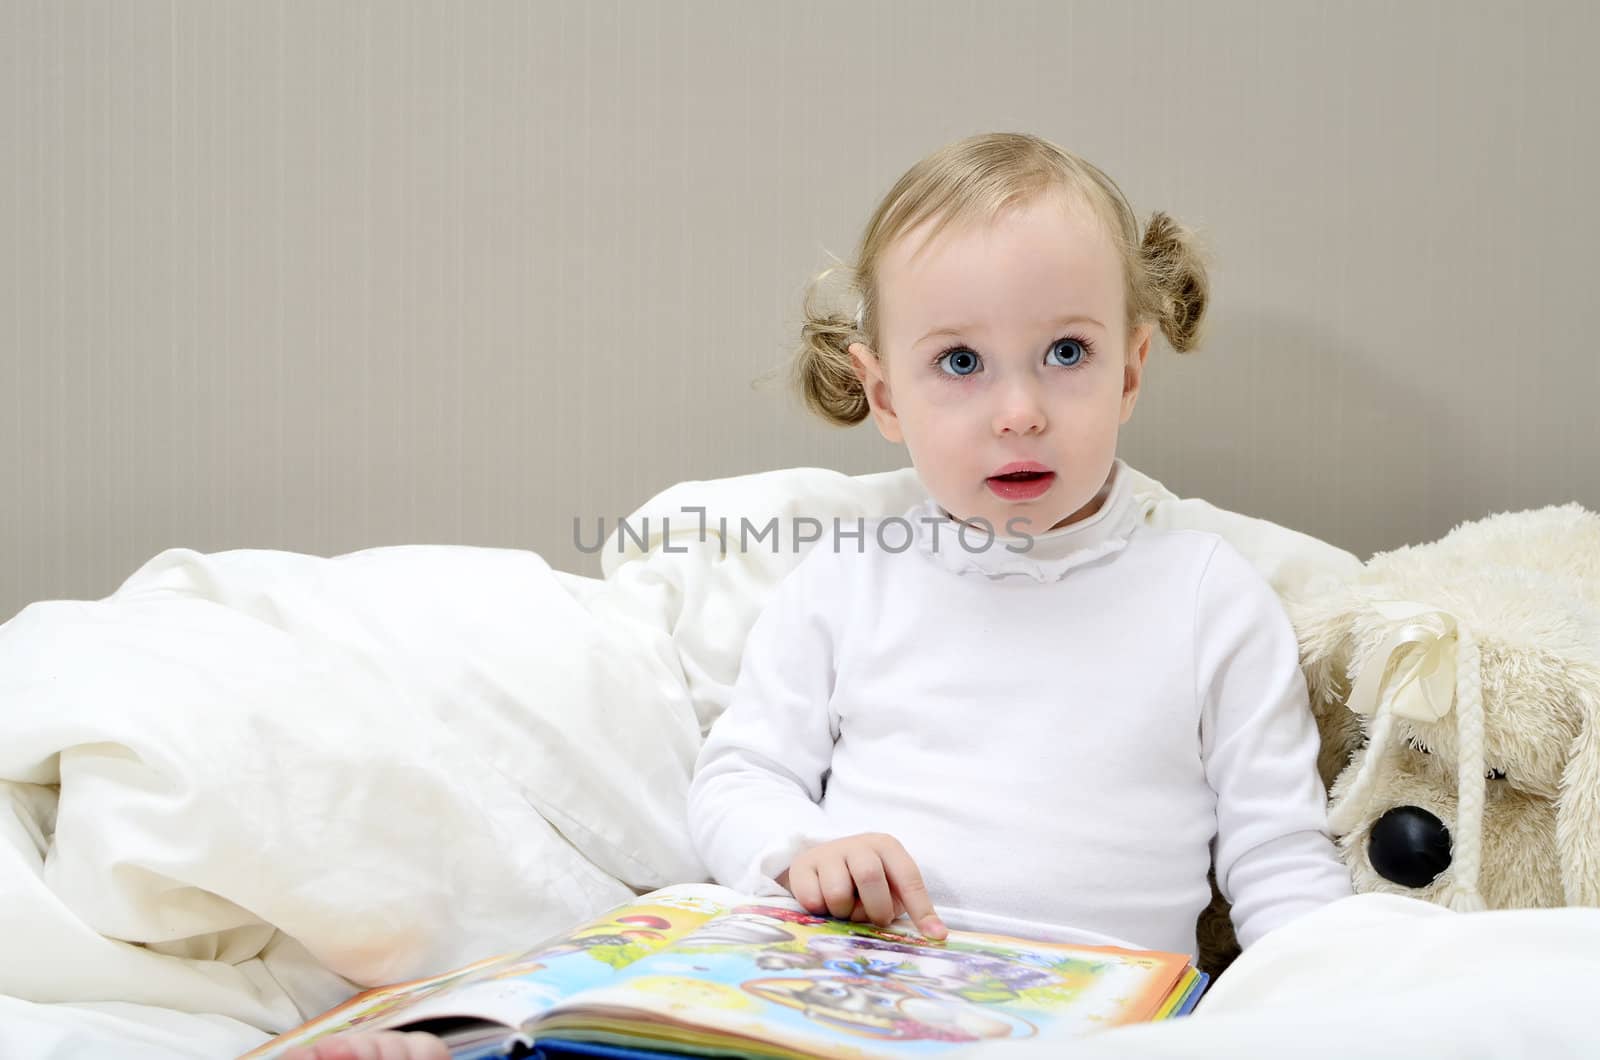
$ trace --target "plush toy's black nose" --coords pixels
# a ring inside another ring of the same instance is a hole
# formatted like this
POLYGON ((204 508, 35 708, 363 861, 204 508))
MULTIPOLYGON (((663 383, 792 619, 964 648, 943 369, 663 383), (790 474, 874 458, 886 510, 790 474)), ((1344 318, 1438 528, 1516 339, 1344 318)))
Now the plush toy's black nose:
POLYGON ((1380 817, 1371 830, 1368 846, 1369 861, 1376 872, 1388 880, 1407 887, 1418 888, 1428 885, 1449 866, 1451 859, 1451 836, 1445 825, 1431 813, 1413 806, 1400 806, 1389 810, 1380 817))

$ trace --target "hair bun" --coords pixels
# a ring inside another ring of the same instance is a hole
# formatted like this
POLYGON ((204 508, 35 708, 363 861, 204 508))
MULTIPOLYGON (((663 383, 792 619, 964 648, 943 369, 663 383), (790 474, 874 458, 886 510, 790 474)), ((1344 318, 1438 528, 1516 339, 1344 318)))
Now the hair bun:
POLYGON ((1153 213, 1142 237, 1140 250, 1149 276, 1160 296, 1159 325, 1171 346, 1178 352, 1185 352, 1197 345, 1209 298, 1209 281, 1204 260, 1192 230, 1163 211, 1153 213))

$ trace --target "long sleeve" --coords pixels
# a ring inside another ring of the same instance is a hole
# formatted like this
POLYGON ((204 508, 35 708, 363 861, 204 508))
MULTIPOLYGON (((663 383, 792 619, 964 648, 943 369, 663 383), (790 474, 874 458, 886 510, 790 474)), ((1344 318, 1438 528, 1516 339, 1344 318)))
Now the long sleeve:
POLYGON ((829 588, 837 567, 818 545, 779 585, 749 632, 727 709, 713 725, 698 756, 687 802, 689 831, 697 852, 717 883, 751 894, 786 894, 776 880, 799 851, 835 837, 819 804, 838 732, 837 719, 830 708, 834 679, 835 641, 830 619, 840 605, 829 588))
POLYGON ((1196 678, 1201 704, 1201 744, 1207 778, 1217 796, 1217 828, 1214 857, 1219 887, 1230 903, 1238 942, 1246 947, 1277 926, 1319 906, 1352 893, 1348 871, 1340 861, 1328 833, 1326 793, 1316 768, 1319 741, 1291 623, 1271 586, 1233 547, 1219 540, 1201 576, 1196 599, 1196 678))

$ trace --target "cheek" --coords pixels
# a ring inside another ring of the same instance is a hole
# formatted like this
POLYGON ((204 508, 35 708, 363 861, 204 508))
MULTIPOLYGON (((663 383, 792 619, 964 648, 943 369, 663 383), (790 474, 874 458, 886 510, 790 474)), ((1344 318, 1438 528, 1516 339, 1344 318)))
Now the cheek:
POLYGON ((1101 389, 1105 398, 1120 404, 1127 379, 1126 369, 1123 360, 1111 358, 1100 365, 1101 370, 1096 379, 1096 386, 1101 389))
POLYGON ((978 388, 969 385, 951 384, 928 376, 901 385, 897 393, 896 413, 907 443, 924 449, 949 451, 967 443, 972 431, 980 429, 985 422, 987 404, 978 388))
POLYGON ((970 382, 957 383, 939 378, 930 373, 915 380, 904 388, 908 398, 913 405, 930 412, 935 411, 942 415, 973 405, 973 396, 980 389, 970 382))
POLYGON ((967 432, 952 430, 948 419, 932 423, 902 422, 903 439, 910 455, 917 464, 931 469, 948 468, 971 459, 972 450, 967 432))
POLYGON ((1082 438, 1101 437, 1115 434, 1122 420, 1122 393, 1119 386, 1106 384, 1105 376, 1059 387, 1050 409, 1053 425, 1082 438))

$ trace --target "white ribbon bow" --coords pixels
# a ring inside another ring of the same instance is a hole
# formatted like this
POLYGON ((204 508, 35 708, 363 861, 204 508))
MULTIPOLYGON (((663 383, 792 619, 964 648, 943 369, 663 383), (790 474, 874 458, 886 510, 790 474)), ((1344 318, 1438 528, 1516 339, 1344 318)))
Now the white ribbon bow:
POLYGON ((1377 713, 1381 697, 1388 699, 1393 714, 1420 722, 1436 722, 1450 712, 1454 704, 1457 676, 1457 650, 1461 634, 1459 622, 1453 614, 1432 606, 1405 601, 1384 601, 1373 604, 1374 610, 1395 625, 1363 667, 1354 684, 1346 705, 1354 712, 1371 717, 1377 713))

